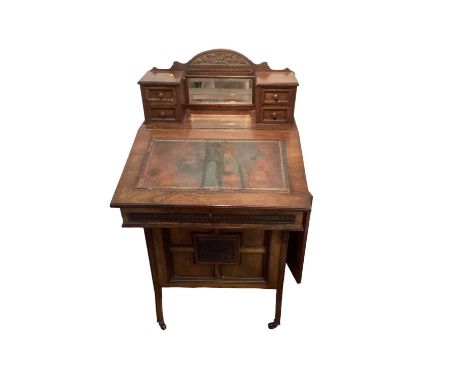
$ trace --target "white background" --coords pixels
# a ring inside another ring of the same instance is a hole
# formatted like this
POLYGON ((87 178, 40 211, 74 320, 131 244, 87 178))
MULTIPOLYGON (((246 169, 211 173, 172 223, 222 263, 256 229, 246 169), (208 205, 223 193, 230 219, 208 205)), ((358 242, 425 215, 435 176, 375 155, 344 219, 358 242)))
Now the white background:
POLYGON ((0 311, 0 381, 241 381, 468 381, 468 249, 467 114, 468 90, 468 15, 465 1, 304 1, 290 1, 194 1, 102 2, 4 1, 0 7, 0 161, 1 170, 0 311), (152 65, 167 69, 175 59, 184 63, 201 51, 215 48, 238 50, 257 63, 267 60, 273 68, 291 67, 300 81, 295 116, 300 130, 309 185, 314 201, 303 283, 297 286, 288 271, 285 282, 282 326, 270 332, 266 325, 274 315, 274 292, 258 290, 164 289, 165 316, 168 329, 164 332, 156 325, 152 285, 142 229, 122 229, 120 213, 108 206, 143 114, 137 81, 152 65))

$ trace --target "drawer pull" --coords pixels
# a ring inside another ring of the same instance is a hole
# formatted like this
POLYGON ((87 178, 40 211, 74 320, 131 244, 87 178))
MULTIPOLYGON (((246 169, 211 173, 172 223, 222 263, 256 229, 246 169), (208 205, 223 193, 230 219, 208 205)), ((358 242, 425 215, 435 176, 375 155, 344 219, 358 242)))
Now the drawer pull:
POLYGON ((274 112, 272 114, 272 119, 275 120, 277 119, 277 114, 278 113, 274 112))
POLYGON ((273 97, 274 101, 276 101, 276 103, 279 99, 279 98, 278 94, 274 94, 273 97))
POLYGON ((166 116, 166 112, 162 111, 160 113, 160 117, 163 118, 166 116))
POLYGON ((161 92, 158 94, 159 99, 163 99, 164 94, 161 92))

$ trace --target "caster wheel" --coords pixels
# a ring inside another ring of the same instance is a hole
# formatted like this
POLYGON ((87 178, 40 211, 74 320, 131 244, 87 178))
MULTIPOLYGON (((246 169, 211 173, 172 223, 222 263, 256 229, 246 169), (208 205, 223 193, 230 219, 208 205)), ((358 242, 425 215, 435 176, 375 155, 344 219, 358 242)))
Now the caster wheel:
POLYGON ((162 330, 166 330, 166 323, 165 325, 164 321, 160 321, 162 322, 158 322, 160 327, 162 330))
POLYGON ((274 322, 270 322, 268 325, 269 330, 270 329, 273 329, 277 327, 279 324, 280 323, 274 322))

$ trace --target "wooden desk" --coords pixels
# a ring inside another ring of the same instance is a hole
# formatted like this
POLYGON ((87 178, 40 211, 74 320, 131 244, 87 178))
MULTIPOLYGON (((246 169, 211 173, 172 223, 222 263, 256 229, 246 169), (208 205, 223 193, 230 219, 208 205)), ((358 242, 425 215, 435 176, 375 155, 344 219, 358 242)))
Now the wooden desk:
MULTIPOLYGON (((275 319, 268 326, 273 329, 280 324, 283 282, 286 262, 299 284, 301 278, 312 198, 307 187, 298 132, 291 111, 294 106, 289 99, 286 105, 263 106, 252 101, 261 97, 283 99, 295 95, 294 72, 273 72, 270 77, 290 82, 276 86, 294 86, 294 91, 289 88, 278 88, 272 93, 266 88, 262 88, 268 80, 264 69, 256 84, 255 69, 252 82, 255 86, 250 105, 201 105, 205 108, 190 104, 188 95, 190 91, 184 83, 187 74, 194 74, 191 66, 200 54, 186 64, 174 63, 173 68, 177 73, 168 79, 177 83, 178 89, 170 88, 175 83, 168 82, 147 84, 148 76, 160 77, 154 81, 162 81, 169 72, 154 70, 140 81, 146 116, 145 123, 140 127, 110 206, 120 208, 124 227, 144 227, 155 293, 157 320, 162 329, 166 328, 163 317, 162 287, 218 287, 273 288, 277 290, 275 319), (177 105, 170 121, 152 121, 151 106, 158 110, 168 108, 157 104, 148 106, 148 87, 156 87, 156 99, 167 100, 177 105), (289 122, 268 123, 263 120, 259 121, 258 112, 263 113, 265 108, 287 109, 286 118, 289 122)), ((214 71, 211 65, 195 72, 197 76, 216 76, 220 71, 214 71)), ((232 76, 232 63, 221 62, 225 73, 232 76)), ((230 52, 224 50, 207 53, 230 52)), ((248 98, 242 95, 242 102, 248 98)))

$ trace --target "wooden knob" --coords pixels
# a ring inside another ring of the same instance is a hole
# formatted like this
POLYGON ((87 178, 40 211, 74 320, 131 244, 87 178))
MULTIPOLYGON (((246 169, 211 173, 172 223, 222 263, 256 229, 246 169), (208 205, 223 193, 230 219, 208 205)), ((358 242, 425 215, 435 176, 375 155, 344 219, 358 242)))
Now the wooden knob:
POLYGON ((163 111, 160 112, 160 117, 163 118, 166 116, 166 113, 163 111))
POLYGON ((164 95, 161 91, 158 95, 159 98, 162 99, 164 95))
POLYGON ((274 94, 273 97, 274 101, 278 101, 279 98, 278 94, 274 94))
POLYGON ((272 114, 272 119, 275 120, 277 119, 277 114, 278 113, 274 112, 272 114))

